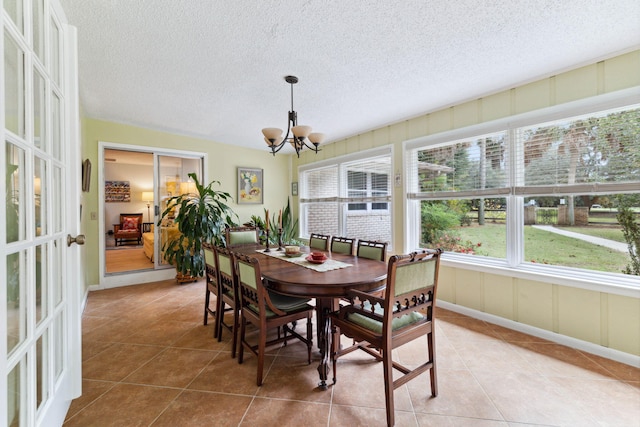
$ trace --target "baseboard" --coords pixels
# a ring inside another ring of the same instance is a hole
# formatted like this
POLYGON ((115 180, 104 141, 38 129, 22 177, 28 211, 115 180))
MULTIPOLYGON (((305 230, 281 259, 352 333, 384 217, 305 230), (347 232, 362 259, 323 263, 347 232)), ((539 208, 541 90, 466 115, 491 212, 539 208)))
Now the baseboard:
POLYGON ((640 357, 617 350, 605 347, 592 343, 532 326, 528 325, 487 313, 444 301, 438 301, 437 305, 442 308, 448 310, 510 329, 554 342, 563 345, 626 364, 635 367, 640 368, 640 357))

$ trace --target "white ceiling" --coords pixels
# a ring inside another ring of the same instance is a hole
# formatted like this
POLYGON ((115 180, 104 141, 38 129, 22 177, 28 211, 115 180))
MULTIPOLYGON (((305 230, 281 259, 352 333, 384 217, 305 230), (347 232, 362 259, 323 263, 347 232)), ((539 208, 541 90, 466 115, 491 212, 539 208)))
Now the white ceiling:
POLYGON ((260 130, 265 127, 286 127, 291 91, 283 76, 293 74, 301 80, 294 88, 294 105, 300 124, 313 125, 314 131, 325 132, 330 142, 468 100, 636 49, 640 44, 640 1, 632 0, 302 0, 61 0, 70 23, 78 28, 80 88, 81 104, 89 117, 205 138, 215 141, 267 150, 260 130))

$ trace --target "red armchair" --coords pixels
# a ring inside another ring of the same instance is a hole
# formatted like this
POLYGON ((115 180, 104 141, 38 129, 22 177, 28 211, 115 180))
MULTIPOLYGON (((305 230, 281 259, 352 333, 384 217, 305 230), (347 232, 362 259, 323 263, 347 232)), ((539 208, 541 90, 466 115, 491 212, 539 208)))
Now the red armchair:
POLYGON ((142 233, 143 213, 136 213, 128 214, 124 213, 120 215, 120 224, 114 224, 114 232, 115 244, 116 246, 124 244, 125 241, 130 241, 135 240, 139 246, 141 243, 142 233))

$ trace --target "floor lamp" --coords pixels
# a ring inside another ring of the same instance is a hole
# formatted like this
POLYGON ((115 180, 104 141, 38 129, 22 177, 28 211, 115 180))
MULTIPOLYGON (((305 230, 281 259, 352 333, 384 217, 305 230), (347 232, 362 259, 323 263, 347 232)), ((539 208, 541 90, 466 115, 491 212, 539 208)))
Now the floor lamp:
POLYGON ((142 200, 147 203, 148 215, 148 222, 152 222, 150 220, 150 206, 154 199, 154 195, 153 192, 143 192, 142 195, 142 200))

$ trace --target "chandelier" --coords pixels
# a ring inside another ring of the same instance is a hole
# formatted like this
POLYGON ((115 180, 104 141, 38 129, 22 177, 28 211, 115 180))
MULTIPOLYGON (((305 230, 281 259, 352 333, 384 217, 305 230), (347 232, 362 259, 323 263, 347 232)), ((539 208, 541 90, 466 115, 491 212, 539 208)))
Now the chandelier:
POLYGON ((325 134, 319 133, 311 133, 312 127, 297 124, 297 113, 293 108, 293 85, 298 82, 297 76, 286 76, 285 81, 291 85, 291 110, 288 114, 288 125, 286 135, 282 137, 283 130, 276 128, 266 128, 262 129, 265 141, 270 148, 273 156, 284 147, 287 142, 291 144, 295 150, 298 157, 300 156, 300 151, 305 147, 317 153, 319 150, 319 145, 323 142, 325 134))

